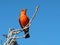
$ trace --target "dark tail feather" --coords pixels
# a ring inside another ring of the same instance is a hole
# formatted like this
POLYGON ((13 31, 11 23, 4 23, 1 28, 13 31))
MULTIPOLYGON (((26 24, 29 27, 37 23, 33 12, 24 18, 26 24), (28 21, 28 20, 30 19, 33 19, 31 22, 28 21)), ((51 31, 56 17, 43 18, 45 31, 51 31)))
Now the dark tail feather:
POLYGON ((25 38, 29 38, 30 37, 29 32, 25 37, 25 38))
POLYGON ((25 37, 25 38, 29 38, 30 37, 29 32, 29 28, 25 29, 24 32, 25 34, 28 33, 25 37))

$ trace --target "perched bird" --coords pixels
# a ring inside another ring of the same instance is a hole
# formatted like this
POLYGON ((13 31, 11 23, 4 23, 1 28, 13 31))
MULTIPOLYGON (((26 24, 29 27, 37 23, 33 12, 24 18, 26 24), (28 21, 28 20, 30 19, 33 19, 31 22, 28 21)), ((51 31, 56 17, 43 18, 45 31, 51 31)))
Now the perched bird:
MULTIPOLYGON (((23 28, 29 23, 29 19, 26 14, 26 9, 24 9, 20 11, 20 13, 19 22, 22 28, 23 28)), ((25 38, 29 38, 30 37, 29 32, 29 28, 23 30, 26 35, 27 31, 28 33, 25 37, 25 38)))

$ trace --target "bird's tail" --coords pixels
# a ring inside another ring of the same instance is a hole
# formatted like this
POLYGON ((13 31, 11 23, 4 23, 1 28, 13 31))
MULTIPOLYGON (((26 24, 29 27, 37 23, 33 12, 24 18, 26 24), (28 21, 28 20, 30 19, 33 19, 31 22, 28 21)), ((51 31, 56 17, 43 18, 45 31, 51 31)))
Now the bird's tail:
POLYGON ((31 36, 29 35, 29 28, 26 29, 24 29, 24 33, 26 34, 25 36, 25 38, 29 38, 31 36), (26 33, 27 33, 27 34, 26 33))

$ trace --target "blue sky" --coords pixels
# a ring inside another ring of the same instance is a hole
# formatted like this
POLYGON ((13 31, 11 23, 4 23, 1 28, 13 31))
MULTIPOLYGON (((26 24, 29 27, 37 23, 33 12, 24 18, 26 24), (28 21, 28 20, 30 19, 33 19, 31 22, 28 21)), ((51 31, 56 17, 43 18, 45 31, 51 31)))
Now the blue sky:
POLYGON ((22 39, 24 38, 20 39, 17 39, 18 43, 18 44, 23 45, 60 45, 60 0, 0 0, 0 33, 0 37, 3 41, 3 43, 7 40, 5 38, 1 36, 3 34, 7 34, 8 33, 8 29, 11 28, 21 28, 18 21, 19 21, 18 18, 19 18, 20 10, 26 8, 27 10, 27 14, 29 18, 31 18, 35 10, 35 8, 38 4, 39 8, 38 11, 36 15, 36 16, 31 24, 32 24, 30 28, 30 33, 29 31, 30 35, 30 38, 28 39, 22 39))

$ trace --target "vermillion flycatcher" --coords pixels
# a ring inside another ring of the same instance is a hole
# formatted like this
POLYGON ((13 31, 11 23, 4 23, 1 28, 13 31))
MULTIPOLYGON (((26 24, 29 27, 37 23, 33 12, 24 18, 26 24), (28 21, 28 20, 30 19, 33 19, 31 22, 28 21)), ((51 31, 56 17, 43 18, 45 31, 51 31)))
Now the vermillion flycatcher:
MULTIPOLYGON (((29 19, 26 14, 26 9, 24 9, 20 11, 20 13, 19 22, 22 28, 23 28, 29 23, 29 19)), ((29 32, 29 28, 23 30, 26 35, 27 31, 28 33, 25 37, 25 38, 29 38, 30 37, 29 32)))

